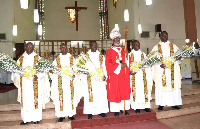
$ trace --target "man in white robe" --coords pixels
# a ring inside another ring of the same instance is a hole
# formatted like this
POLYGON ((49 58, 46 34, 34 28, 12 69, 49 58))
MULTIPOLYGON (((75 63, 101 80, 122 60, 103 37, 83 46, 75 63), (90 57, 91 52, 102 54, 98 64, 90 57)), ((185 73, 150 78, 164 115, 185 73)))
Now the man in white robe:
MULTIPOLYGON (((62 77, 54 73, 55 74, 50 74, 51 76, 52 81, 51 92, 51 99, 52 99, 55 106, 55 115, 56 117, 60 117, 58 120, 58 122, 62 122, 65 118, 67 115, 70 120, 75 120, 74 116, 76 113, 77 100, 76 93, 74 89, 74 83, 73 78, 71 79, 66 76, 66 77, 64 76, 62 77)), ((53 65, 61 69, 62 68, 69 68, 73 66, 74 61, 74 57, 69 53, 67 53, 67 48, 66 44, 61 44, 60 47, 61 52, 53 62, 53 65)), ((51 71, 49 72, 53 73, 53 71, 51 71)))
POLYGON ((106 80, 106 74, 105 59, 103 55, 97 50, 97 45, 96 41, 92 41, 91 43, 90 41, 90 48, 91 48, 87 53, 87 54, 92 62, 94 64, 95 68, 101 68, 99 69, 103 70, 104 74, 103 80, 96 80, 92 77, 89 75, 82 75, 83 78, 81 79, 83 88, 84 106, 83 114, 88 114, 88 119, 92 119, 93 115, 98 115, 103 117, 107 117, 105 113, 109 112, 108 105, 107 94, 106 87, 106 83, 105 78, 106 80), (90 93, 92 94, 89 94, 90 93))
MULTIPOLYGON (((50 97, 50 85, 48 77, 45 73, 39 73, 29 78, 23 76, 23 77, 15 73, 13 73, 11 78, 12 78, 13 81, 15 86, 18 88, 18 102, 20 102, 21 106, 21 117, 23 121, 19 124, 23 125, 27 124, 29 122, 34 122, 34 124, 38 124, 41 119, 42 121, 42 109, 48 101, 49 103, 50 97)), ((18 60, 17 62, 22 68, 23 69, 29 67, 33 69, 37 62, 40 58, 34 51, 33 53, 34 47, 34 45, 30 42, 29 41, 26 45, 25 50, 26 50, 23 54, 18 60)))
MULTIPOLYGON (((130 79, 131 94, 130 97, 131 108, 135 110, 136 113, 140 113, 140 109, 142 109, 147 112, 151 112, 149 108, 150 108, 151 91, 152 87, 152 79, 151 70, 150 68, 146 68, 141 70, 134 72, 136 71, 131 71, 130 74, 131 74, 130 79)), ((135 39, 132 43, 132 50, 129 54, 129 59, 130 63, 135 62, 141 62, 146 56, 146 54, 140 50, 140 42, 136 40, 135 39)))
POLYGON ((194 54, 197 55, 195 56, 200 55, 200 48, 198 43, 194 43, 194 54))
MULTIPOLYGON (((179 109, 180 109, 179 105, 182 105, 181 92, 181 75, 180 68, 179 64, 178 59, 171 66, 171 68, 167 68, 165 64, 158 64, 153 66, 153 78, 155 82, 155 97, 156 105, 159 105, 158 110, 163 110, 163 107, 166 106, 173 106, 171 107, 178 110, 179 109)), ((177 52, 178 48, 175 44, 171 43, 170 42, 168 39, 168 33, 165 31, 163 31, 160 38, 161 40, 158 44, 153 47, 152 51, 157 51, 162 54, 163 58, 167 58, 172 56, 173 54, 177 52)))

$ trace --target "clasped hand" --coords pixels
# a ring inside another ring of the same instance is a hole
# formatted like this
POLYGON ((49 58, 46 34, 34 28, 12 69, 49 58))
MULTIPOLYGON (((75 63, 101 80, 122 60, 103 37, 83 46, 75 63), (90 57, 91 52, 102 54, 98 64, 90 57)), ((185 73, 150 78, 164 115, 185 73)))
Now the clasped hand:
POLYGON ((121 63, 121 67, 124 68, 128 67, 127 66, 127 64, 125 63, 121 63))
POLYGON ((164 69, 166 68, 166 65, 165 64, 161 64, 160 67, 164 69))

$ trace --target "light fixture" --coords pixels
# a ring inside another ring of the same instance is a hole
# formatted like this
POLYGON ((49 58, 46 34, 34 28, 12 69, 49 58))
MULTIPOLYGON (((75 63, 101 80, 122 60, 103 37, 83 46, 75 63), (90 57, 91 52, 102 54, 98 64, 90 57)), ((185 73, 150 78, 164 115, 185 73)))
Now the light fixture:
POLYGON ((39 16, 38 9, 34 9, 34 21, 35 23, 39 23, 39 16))
POLYGON ((13 51, 16 51, 16 48, 13 48, 13 51))
POLYGON ((42 25, 38 25, 38 35, 42 35, 42 25))
POLYGON ((140 35, 142 32, 142 28, 141 24, 138 24, 138 31, 140 35))
POLYGON ((125 9, 124 12, 124 20, 125 22, 129 21, 129 13, 128 9, 125 9))
POLYGON ((119 30, 119 28, 118 24, 115 24, 115 30, 119 30))
POLYGON ((190 39, 186 39, 185 42, 188 43, 190 42, 190 39))
POLYGON ((151 5, 152 4, 152 0, 146 0, 146 5, 151 5))
POLYGON ((198 43, 198 38, 197 41, 198 43))
POLYGON ((29 1, 30 0, 20 0, 20 2, 21 8, 26 9, 28 9, 29 1))
POLYGON ((13 32, 12 30, 13 36, 17 36, 17 25, 13 25, 13 32))
POLYGON ((140 0, 138 0, 138 6, 139 14, 138 12, 139 17, 138 30, 139 34, 143 33, 142 32, 142 28, 140 20, 140 2, 139 4, 140 0))

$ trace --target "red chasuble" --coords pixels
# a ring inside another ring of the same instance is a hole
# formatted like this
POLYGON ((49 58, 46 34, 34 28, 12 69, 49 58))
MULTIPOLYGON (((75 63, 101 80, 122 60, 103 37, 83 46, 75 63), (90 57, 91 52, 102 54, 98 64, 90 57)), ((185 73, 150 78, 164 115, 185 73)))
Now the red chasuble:
MULTIPOLYGON (((108 102, 115 102, 117 103, 122 101, 120 100, 126 100, 130 99, 130 91, 131 93, 130 84, 130 69, 129 67, 123 68, 121 68, 120 72, 118 75, 113 72, 117 69, 117 68, 119 64, 119 56, 117 52, 111 48, 107 50, 106 57, 106 68, 108 77, 107 82, 108 102)), ((122 62, 125 63, 125 57, 124 50, 122 47, 121 52, 122 62)))

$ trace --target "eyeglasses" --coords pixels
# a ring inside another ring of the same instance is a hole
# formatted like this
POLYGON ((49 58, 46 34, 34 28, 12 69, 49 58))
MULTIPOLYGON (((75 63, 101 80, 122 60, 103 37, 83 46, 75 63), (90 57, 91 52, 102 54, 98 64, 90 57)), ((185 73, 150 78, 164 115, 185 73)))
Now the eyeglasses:
POLYGON ((25 46, 28 48, 33 48, 35 46, 25 46))

